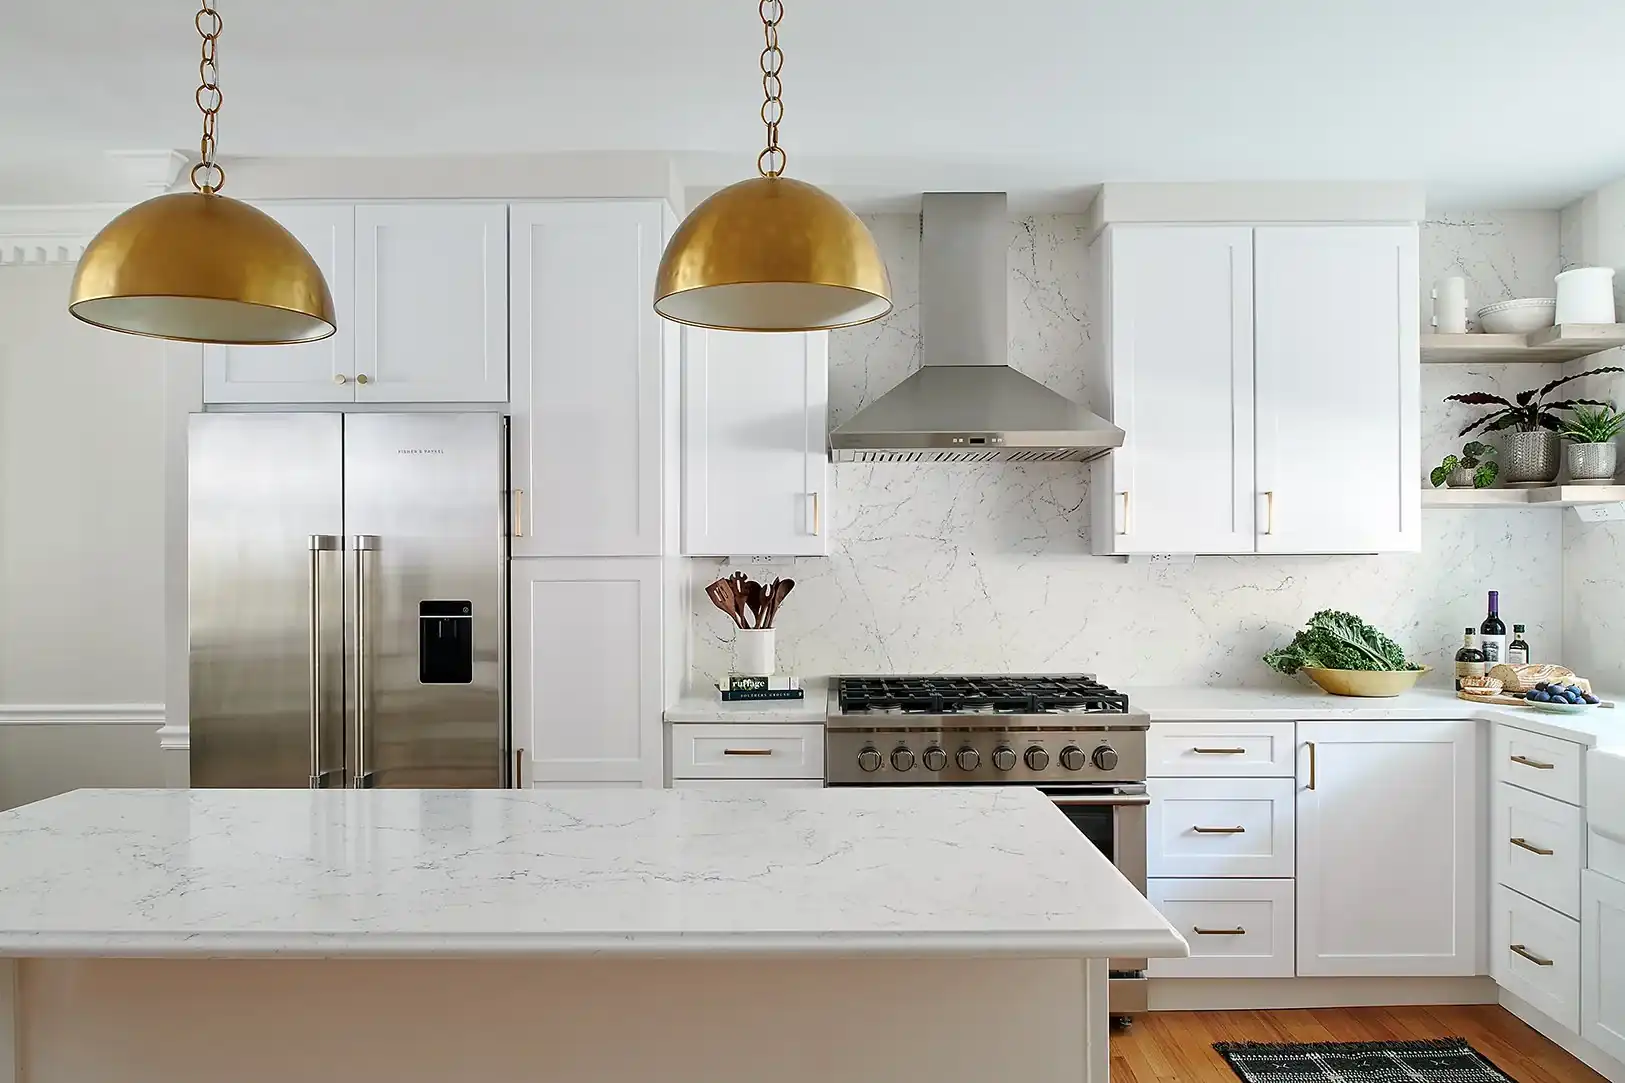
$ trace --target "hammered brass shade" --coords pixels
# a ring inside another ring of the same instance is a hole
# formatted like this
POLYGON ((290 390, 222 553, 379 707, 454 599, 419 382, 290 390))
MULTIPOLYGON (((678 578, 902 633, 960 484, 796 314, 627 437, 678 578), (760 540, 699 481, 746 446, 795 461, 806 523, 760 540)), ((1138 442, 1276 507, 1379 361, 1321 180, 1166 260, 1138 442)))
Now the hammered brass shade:
POLYGON ((849 326, 880 318, 892 310, 891 290, 886 268, 871 234, 858 217, 840 202, 813 185, 780 176, 760 176, 725 187, 696 207, 678 228, 665 249, 656 280, 655 311, 679 323, 717 329, 768 332, 808 331, 849 326))
POLYGON ((334 305, 320 269, 298 240, 268 215, 242 202, 207 191, 163 195, 138 204, 113 219, 92 240, 80 260, 70 293, 69 312, 81 320, 110 330, 175 340, 238 345, 299 343, 318 340, 335 333, 334 305))

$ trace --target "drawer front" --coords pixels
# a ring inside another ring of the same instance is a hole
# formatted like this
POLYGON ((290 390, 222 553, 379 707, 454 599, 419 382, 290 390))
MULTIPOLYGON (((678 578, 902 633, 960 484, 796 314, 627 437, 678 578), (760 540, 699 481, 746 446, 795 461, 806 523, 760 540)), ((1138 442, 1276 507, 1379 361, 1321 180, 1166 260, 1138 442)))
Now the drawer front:
POLYGON ((1495 881, 1578 920, 1580 912, 1580 873, 1584 865, 1585 829, 1582 809, 1502 782, 1495 787, 1491 841, 1495 881))
POLYGON ((1150 879, 1147 892, 1149 900, 1188 941, 1192 955, 1183 959, 1154 959, 1149 962, 1149 977, 1239 978, 1244 977, 1294 977, 1295 970, 1294 880, 1256 880, 1150 879))
POLYGON ((1148 735, 1148 777, 1294 777, 1295 723, 1289 722, 1212 722, 1152 723, 1148 735))
POLYGON ((1152 802, 1148 813, 1147 866, 1150 877, 1292 877, 1295 872, 1294 779, 1250 779, 1158 778, 1147 783, 1152 802))
POLYGON ((1575 805, 1581 804, 1583 757, 1583 747, 1575 743, 1498 724, 1495 729, 1495 742, 1492 757, 1493 769, 1498 780, 1575 805))
POLYGON ((767 778, 824 779, 824 729, 819 725, 739 724, 674 724, 670 726, 672 778, 752 779, 767 778))
POLYGON ((766 789, 823 788, 825 783, 820 779, 778 778, 673 778, 671 789, 709 789, 739 792, 744 791, 766 789))
POLYGON ((1499 985, 1550 1015, 1563 1026, 1578 1033, 1580 1016, 1580 923, 1500 885, 1496 888, 1491 927, 1491 973, 1499 985))

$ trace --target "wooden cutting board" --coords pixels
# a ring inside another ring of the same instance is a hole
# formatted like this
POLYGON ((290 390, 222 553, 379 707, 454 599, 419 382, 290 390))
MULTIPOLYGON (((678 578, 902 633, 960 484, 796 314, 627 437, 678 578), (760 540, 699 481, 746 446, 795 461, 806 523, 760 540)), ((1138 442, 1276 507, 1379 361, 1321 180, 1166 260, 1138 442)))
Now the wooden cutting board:
MULTIPOLYGON (((1457 698, 1465 701, 1498 705, 1533 708, 1533 705, 1527 702, 1522 698, 1501 694, 1491 696, 1473 695, 1457 691, 1457 698)), ((1603 701, 1593 706, 1604 708, 1615 708, 1615 703, 1611 701, 1603 701)))

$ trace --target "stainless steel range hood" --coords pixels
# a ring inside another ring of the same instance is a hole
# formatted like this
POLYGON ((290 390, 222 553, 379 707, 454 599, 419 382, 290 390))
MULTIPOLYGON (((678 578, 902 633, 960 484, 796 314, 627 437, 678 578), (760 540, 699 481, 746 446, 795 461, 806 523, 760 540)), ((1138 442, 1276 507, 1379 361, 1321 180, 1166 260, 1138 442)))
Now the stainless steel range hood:
POLYGON ((836 462, 1015 461, 1086 461, 1123 444, 1124 432, 1079 404, 1009 367, 1006 303, 1007 198, 1003 193, 926 193, 922 199, 920 314, 924 366, 830 434, 831 455, 836 462))

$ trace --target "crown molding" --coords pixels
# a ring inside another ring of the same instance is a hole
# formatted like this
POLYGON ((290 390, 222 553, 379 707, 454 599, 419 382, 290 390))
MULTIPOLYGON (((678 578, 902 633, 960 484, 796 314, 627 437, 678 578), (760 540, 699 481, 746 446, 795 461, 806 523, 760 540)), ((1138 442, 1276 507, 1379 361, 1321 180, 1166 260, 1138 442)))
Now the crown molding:
POLYGON ((72 206, 0 206, 0 266, 22 264, 72 264, 77 262, 89 242, 109 220, 124 209, 123 205, 105 204, 72 206))
POLYGON ((191 160, 180 150, 166 149, 162 150, 135 150, 107 151, 104 156, 114 173, 124 186, 144 199, 163 194, 171 190, 191 160))

